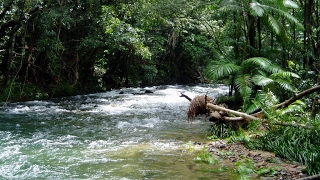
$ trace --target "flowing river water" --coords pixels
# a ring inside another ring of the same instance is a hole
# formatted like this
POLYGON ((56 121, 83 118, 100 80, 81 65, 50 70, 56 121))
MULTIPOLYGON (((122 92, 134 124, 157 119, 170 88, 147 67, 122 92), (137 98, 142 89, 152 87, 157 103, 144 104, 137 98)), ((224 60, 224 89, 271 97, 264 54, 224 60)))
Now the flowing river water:
POLYGON ((189 150, 192 143, 198 141, 205 141, 210 125, 203 117, 199 117, 193 123, 187 122, 186 113, 189 102, 186 98, 179 97, 180 93, 185 93, 192 98, 196 95, 202 95, 207 94, 212 97, 227 93, 228 88, 220 85, 177 86, 158 86, 146 88, 132 88, 124 89, 121 95, 118 90, 100 93, 53 99, 42 101, 33 101, 13 103, 1 103, 0 111, 0 179, 206 179, 223 179, 227 177, 222 173, 212 173, 210 169, 219 168, 212 165, 197 163, 193 161, 193 155, 189 150), (145 89, 152 90, 153 94, 141 94, 145 89), (133 95, 137 93, 141 95, 133 95))

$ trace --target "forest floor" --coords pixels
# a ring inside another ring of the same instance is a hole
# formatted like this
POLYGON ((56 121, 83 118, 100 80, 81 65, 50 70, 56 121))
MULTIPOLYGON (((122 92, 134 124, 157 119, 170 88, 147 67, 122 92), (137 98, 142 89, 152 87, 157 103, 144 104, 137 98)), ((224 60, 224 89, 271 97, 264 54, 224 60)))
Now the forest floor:
POLYGON ((249 159, 249 161, 254 163, 254 166, 258 169, 273 169, 274 174, 270 175, 270 171, 264 176, 260 174, 259 179, 271 180, 280 179, 282 180, 287 179, 297 179, 302 178, 308 176, 301 171, 306 168, 306 167, 294 162, 289 161, 278 157, 273 153, 265 151, 255 150, 251 150, 246 148, 243 143, 227 143, 222 140, 217 140, 219 141, 214 141, 207 144, 206 143, 200 144, 209 148, 209 150, 215 157, 220 158, 226 160, 235 165, 237 162, 244 161, 249 159))

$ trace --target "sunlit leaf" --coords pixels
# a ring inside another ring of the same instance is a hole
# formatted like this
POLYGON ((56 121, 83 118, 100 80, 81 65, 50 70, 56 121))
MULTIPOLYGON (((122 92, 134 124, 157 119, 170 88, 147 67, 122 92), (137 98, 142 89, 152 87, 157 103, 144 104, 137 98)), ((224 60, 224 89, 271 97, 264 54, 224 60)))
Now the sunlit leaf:
POLYGON ((283 4, 285 7, 292 8, 299 8, 299 5, 295 2, 291 0, 283 0, 283 4))
POLYGON ((281 30, 280 27, 280 26, 277 20, 275 20, 272 16, 268 16, 268 23, 274 32, 275 33, 278 35, 279 35, 281 30))
POLYGON ((261 4, 257 2, 253 2, 251 3, 250 4, 251 12, 256 15, 260 17, 262 17, 264 14, 264 9, 259 5, 261 4))
POLYGON ((274 79, 290 79, 291 77, 296 78, 300 78, 300 76, 295 73, 287 71, 283 71, 281 72, 277 72, 273 73, 270 77, 274 79))

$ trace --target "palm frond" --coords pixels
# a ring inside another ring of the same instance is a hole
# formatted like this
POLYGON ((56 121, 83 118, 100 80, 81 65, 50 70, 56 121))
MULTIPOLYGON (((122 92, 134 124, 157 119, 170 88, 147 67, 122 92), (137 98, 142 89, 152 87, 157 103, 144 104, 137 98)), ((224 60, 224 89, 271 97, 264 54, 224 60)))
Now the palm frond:
POLYGON ((232 75, 238 72, 241 68, 241 67, 232 62, 220 61, 216 62, 214 63, 216 64, 209 65, 208 68, 208 73, 209 77, 215 80, 221 79, 230 75, 232 75))
POLYGON ((251 102, 253 103, 246 109, 246 113, 250 114, 259 109, 264 109, 264 107, 263 103, 265 102, 266 98, 266 96, 264 92, 260 91, 258 91, 258 92, 253 100, 251 102))
POLYGON ((274 80, 268 77, 261 75, 254 75, 252 78, 252 82, 257 85, 260 86, 266 86, 274 82, 274 80))
POLYGON ((297 74, 292 72, 286 71, 280 71, 282 72, 277 72, 273 73, 270 77, 273 79, 291 79, 292 77, 295 78, 299 78, 301 77, 297 74))
POLYGON ((303 107, 304 109, 305 105, 301 100, 298 100, 296 101, 287 107, 281 110, 280 109, 280 114, 282 115, 287 114, 293 112, 303 112, 303 107))
POLYGON ((297 92, 297 89, 291 82, 284 79, 276 79, 274 80, 282 89, 287 90, 293 92, 297 92))
POLYGON ((295 2, 291 0, 283 0, 283 5, 288 8, 292 8, 296 9, 299 8, 299 5, 295 2))
POLYGON ((237 5, 238 4, 237 0, 223 0, 220 2, 220 6, 233 5, 237 5))
POLYGON ((250 58, 243 61, 242 65, 245 66, 254 67, 258 67, 258 68, 270 73, 273 73, 282 72, 282 69, 278 66, 274 64, 272 64, 270 60, 266 58, 260 57, 252 57, 254 58, 250 58))
POLYGON ((252 103, 245 111, 247 114, 250 114, 258 110, 259 108, 260 110, 260 108, 259 104, 260 106, 259 102, 253 100, 252 103))
POLYGON ((240 75, 242 76, 237 76, 237 78, 235 80, 235 85, 237 89, 244 98, 250 96, 253 90, 252 88, 252 84, 251 77, 248 75, 240 75))
POLYGON ((218 10, 222 12, 228 12, 241 11, 242 9, 243 8, 237 5, 226 5, 221 7, 218 9, 218 10))
MULTIPOLYGON (((303 29, 304 29, 304 26, 300 23, 298 19, 297 19, 289 13, 280 9, 279 9, 272 7, 268 6, 268 8, 269 8, 273 11, 279 13, 279 15, 283 16, 284 17, 289 21, 292 23, 294 23, 298 28, 303 29)), ((270 17, 272 17, 271 15, 270 17)))
POLYGON ((263 69, 264 69, 268 66, 271 65, 271 61, 269 59, 262 57, 252 57, 254 58, 250 58, 243 61, 242 65, 254 66, 258 66, 263 69))
POLYGON ((257 2, 254 2, 250 3, 250 9, 252 14, 258 16, 258 17, 262 17, 264 14, 264 10, 261 5, 261 4, 257 2))
POLYGON ((280 26, 277 20, 272 17, 274 16, 268 16, 267 19, 268 17, 268 21, 267 21, 273 32, 278 35, 280 34, 281 30, 280 26))

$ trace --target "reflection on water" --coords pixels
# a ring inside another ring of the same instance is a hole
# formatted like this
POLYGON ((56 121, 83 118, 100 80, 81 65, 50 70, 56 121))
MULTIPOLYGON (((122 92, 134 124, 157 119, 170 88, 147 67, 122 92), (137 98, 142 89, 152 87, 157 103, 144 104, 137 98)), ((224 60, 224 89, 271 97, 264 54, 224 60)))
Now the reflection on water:
POLYGON ((212 86, 199 86, 167 86, 145 88, 153 91, 154 94, 132 95, 136 92, 141 92, 140 88, 129 88, 123 90, 124 94, 119 94, 120 90, 94 94, 55 99, 44 101, 34 101, 18 103, 2 104, 0 108, 0 179, 189 179, 207 178, 216 179, 222 179, 222 174, 209 172, 204 169, 215 169, 221 166, 197 164, 193 161, 192 153, 188 151, 188 142, 203 141, 207 134, 209 123, 200 118, 191 124, 186 119, 186 110, 189 103, 185 98, 178 97, 181 92, 191 96, 207 94, 213 97, 227 92, 227 87, 218 85, 212 86))

